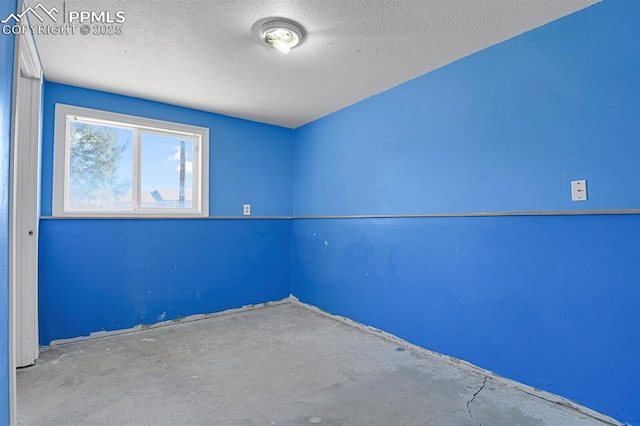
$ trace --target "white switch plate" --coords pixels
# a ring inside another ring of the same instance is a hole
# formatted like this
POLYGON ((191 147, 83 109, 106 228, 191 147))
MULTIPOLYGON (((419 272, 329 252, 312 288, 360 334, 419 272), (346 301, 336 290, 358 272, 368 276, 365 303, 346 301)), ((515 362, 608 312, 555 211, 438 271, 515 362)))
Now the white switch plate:
POLYGON ((247 216, 251 215, 251 205, 249 204, 244 204, 243 207, 243 215, 247 216))
POLYGON ((579 180, 571 182, 572 196, 572 201, 587 201, 587 191, 586 180, 579 180))

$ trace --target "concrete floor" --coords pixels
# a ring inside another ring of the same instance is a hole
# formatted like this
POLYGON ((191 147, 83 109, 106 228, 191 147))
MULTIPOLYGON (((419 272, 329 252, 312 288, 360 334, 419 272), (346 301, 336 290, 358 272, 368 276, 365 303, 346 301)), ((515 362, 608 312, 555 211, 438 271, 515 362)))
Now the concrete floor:
POLYGON ((37 365, 18 371, 18 423, 28 425, 412 425, 602 425, 606 424, 578 412, 520 391, 445 360, 403 348, 379 336, 345 324, 293 304, 284 304, 133 333, 44 347, 37 365))

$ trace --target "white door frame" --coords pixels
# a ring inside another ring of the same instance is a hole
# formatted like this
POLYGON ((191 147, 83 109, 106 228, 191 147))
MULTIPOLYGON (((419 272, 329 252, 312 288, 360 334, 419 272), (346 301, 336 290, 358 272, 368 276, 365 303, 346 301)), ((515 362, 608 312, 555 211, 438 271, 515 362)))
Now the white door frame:
POLYGON ((9 225, 9 353, 10 421, 12 425, 16 423, 17 393, 16 384, 16 367, 33 364, 38 356, 38 323, 37 274, 39 202, 41 105, 43 74, 32 33, 18 34, 15 43, 12 115, 11 169, 9 225))

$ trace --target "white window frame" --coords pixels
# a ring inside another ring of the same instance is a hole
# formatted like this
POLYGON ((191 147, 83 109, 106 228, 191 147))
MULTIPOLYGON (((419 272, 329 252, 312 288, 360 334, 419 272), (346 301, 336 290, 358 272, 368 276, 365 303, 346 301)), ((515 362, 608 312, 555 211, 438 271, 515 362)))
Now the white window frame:
POLYGON ((52 213, 56 217, 207 217, 209 209, 209 129, 207 128, 157 120, 56 103, 55 114, 53 200, 52 213), (68 163, 69 153, 69 120, 79 120, 132 129, 134 134, 132 186, 133 210, 111 210, 77 211, 67 209, 69 193, 68 183, 69 173, 68 163), (192 200, 192 208, 171 209, 157 208, 141 208, 141 196, 140 192, 141 178, 141 131, 176 136, 184 136, 193 141, 192 200))

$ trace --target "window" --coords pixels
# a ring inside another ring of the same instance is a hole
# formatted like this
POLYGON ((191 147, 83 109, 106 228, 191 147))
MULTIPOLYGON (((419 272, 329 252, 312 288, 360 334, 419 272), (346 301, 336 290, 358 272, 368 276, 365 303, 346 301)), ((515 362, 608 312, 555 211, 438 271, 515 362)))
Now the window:
POLYGON ((54 183, 53 211, 56 216, 208 216, 208 129, 58 104, 56 105, 54 183))

